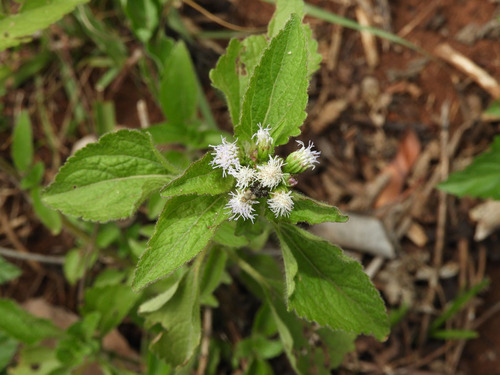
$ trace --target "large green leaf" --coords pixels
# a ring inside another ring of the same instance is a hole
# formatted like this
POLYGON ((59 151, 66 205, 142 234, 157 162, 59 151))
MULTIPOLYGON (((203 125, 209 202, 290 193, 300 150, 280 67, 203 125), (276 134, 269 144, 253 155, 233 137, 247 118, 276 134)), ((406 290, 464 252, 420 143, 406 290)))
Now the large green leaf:
POLYGON ((336 330, 342 330, 359 334, 372 334, 381 341, 389 334, 389 325, 384 304, 379 294, 357 261, 343 254, 340 249, 321 239, 301 229, 289 224, 283 224, 276 227, 279 239, 282 246, 285 269, 288 303, 288 308, 296 311, 299 316, 304 317, 311 321, 315 321, 322 325, 327 325, 336 330))
POLYGON ((62 336, 62 332, 49 321, 35 317, 24 310, 14 302, 8 299, 0 299, 0 330, 4 332, 8 335, 18 340, 27 344, 33 344, 45 338, 62 336))
POLYGON ((133 288, 138 290, 159 279, 166 276, 194 257, 205 248, 210 240, 214 235, 219 225, 229 216, 224 207, 228 200, 228 194, 217 196, 200 196, 194 195, 173 197, 167 202, 159 218, 153 235, 148 243, 148 247, 138 262, 133 283, 133 288))
POLYGON ((186 170, 184 174, 172 181, 162 189, 161 194, 163 196, 170 196, 196 194, 201 195, 206 194, 211 195, 215 195, 227 192, 234 186, 234 179, 232 176, 222 177, 222 171, 219 167, 215 169, 209 164, 213 157, 209 152, 204 157, 194 163, 186 170))
POLYGON ((163 186, 171 179, 168 175, 168 167, 164 159, 154 147, 149 135, 136 131, 122 130, 115 133, 108 134, 102 137, 98 143, 91 144, 75 153, 60 170, 53 183, 45 191, 43 195, 43 202, 52 207, 72 216, 80 216, 85 219, 96 221, 106 221, 129 217, 149 195, 163 186))
POLYGON ((160 86, 160 100, 163 111, 169 122, 178 126, 184 126, 190 122, 195 116, 198 102, 198 84, 193 65, 188 50, 183 42, 178 42, 172 49, 165 66, 164 74, 160 86))
MULTIPOLYGON (((315 224, 328 221, 331 222, 344 222, 348 220, 348 217, 344 215, 335 207, 315 200, 298 193, 293 193, 292 198, 293 196, 294 207, 291 211, 289 217, 279 217, 284 221, 292 223, 303 222, 307 222, 310 224, 315 224)), ((269 215, 269 217, 274 217, 274 215, 269 215)))
POLYGON ((19 13, 11 15, 0 20, 0 51, 10 47, 16 46, 20 44, 31 40, 31 35, 40 30, 44 29, 61 18, 66 14, 72 11, 78 4, 82 4, 88 2, 88 0, 28 0, 19 13))
POLYGON ((301 0, 276 0, 276 9, 270 22, 268 26, 268 33, 269 37, 274 37, 285 26, 289 19, 291 15, 295 13, 297 15, 302 19, 304 15, 304 2, 301 0))
POLYGON ((200 294, 199 287, 200 271, 199 267, 192 267, 189 272, 185 275, 174 295, 162 308, 146 316, 146 324, 153 325, 159 322, 165 330, 154 341, 151 347, 152 351, 158 356, 173 366, 177 366, 185 364, 192 356, 199 343, 201 336, 200 309, 200 294))
POLYGON ((491 146, 491 150, 475 158, 473 161, 465 170, 451 174, 446 181, 438 185, 440 189, 459 196, 465 195, 484 198, 492 198, 496 200, 500 200, 500 136, 496 136, 491 146))
POLYGON ((235 127, 235 134, 241 142, 249 141, 258 129, 257 123, 271 126, 271 133, 276 145, 287 143, 290 136, 295 136, 300 133, 299 128, 302 124, 306 116, 305 109, 307 102, 308 71, 307 66, 307 49, 305 33, 299 16, 293 14, 289 21, 271 42, 269 46, 265 51, 251 78, 242 106, 240 123, 235 127))
POLYGON ((210 78, 212 81, 213 86, 222 91, 225 96, 233 124, 238 122, 240 115, 240 105, 241 101, 240 94, 240 88, 238 72, 237 60, 243 47, 241 43, 236 39, 232 39, 227 47, 226 54, 220 57, 215 68, 210 71, 210 78))

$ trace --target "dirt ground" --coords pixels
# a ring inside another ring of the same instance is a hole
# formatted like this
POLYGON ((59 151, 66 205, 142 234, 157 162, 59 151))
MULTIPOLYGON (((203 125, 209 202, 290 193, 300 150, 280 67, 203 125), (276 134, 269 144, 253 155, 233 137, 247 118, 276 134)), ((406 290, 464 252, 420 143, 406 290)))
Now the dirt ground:
MULTIPOLYGON (((500 374, 500 231, 496 228, 482 241, 473 240, 478 220, 470 219, 470 211, 482 201, 469 198, 458 199, 439 192, 434 186, 452 171, 463 168, 474 156, 487 149, 495 134, 500 134, 500 119, 481 115, 500 93, 500 43, 499 2, 492 0, 358 0, 317 0, 310 3, 323 9, 391 32, 414 44, 416 50, 308 16, 324 60, 310 87, 309 113, 301 139, 312 139, 322 153, 322 164, 299 183, 299 189, 313 197, 336 205, 344 211, 356 213, 382 221, 396 255, 392 260, 373 253, 355 252, 367 269, 373 270, 373 279, 391 310, 405 304, 409 311, 394 327, 387 341, 381 344, 368 337, 359 337, 355 352, 347 356, 338 374, 500 374), (426 337, 427 326, 462 292, 487 277, 491 284, 445 324, 448 329, 478 329, 479 338, 471 340, 439 340, 426 337), (468 68, 468 61, 482 69, 478 72, 468 68), (490 76, 494 84, 485 84, 483 73, 490 76)), ((0 211, 0 247, 63 256, 74 244, 68 232, 54 237, 36 220, 26 199, 3 169, 0 173, 1 198, 0 211)), ((0 288, 0 295, 24 301, 41 296, 51 304, 76 309, 77 289, 66 284, 58 265, 38 266, 16 260, 25 272, 20 279, 0 288)), ((137 101, 145 98, 151 122, 162 121, 161 112, 131 69, 118 86, 103 93, 104 99, 114 101, 118 124, 127 127, 138 127, 137 101)), ((207 0, 197 2, 214 15, 234 24, 251 28, 265 27, 272 14, 273 6, 258 1, 207 0)), ((191 52, 216 119, 222 128, 229 129, 229 117, 222 100, 209 84, 208 72, 215 64, 225 40, 200 40, 191 52)), ((10 117, 20 100, 26 107, 34 102, 34 84, 29 82, 14 92, 9 92, 3 100, 5 114, 10 117)), ((180 13, 193 25, 204 30, 223 30, 222 26, 184 4, 180 13)), ((56 92, 47 99, 54 128, 60 127, 65 115, 65 96, 56 92)), ((37 157, 48 165, 45 180, 49 182, 55 173, 50 153, 43 149, 37 157)), ((69 139, 60 149, 62 161, 70 153, 71 143, 69 139)), ((86 89, 83 96, 94 96, 91 80, 82 84, 86 89)), ((6 143, 0 150, 2 157, 9 157, 6 143)), ((41 124, 36 123, 35 135, 42 136, 41 124)), ((138 46, 130 42, 130 50, 138 46)))

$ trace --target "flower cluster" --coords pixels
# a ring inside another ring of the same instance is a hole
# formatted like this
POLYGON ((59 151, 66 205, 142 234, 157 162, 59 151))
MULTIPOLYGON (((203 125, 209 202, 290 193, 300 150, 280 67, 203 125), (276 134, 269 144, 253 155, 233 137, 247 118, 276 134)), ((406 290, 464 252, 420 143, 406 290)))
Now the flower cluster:
POLYGON ((240 149, 237 145, 237 140, 233 143, 228 143, 225 138, 221 137, 222 143, 216 146, 210 145, 214 148, 213 159, 210 164, 214 168, 222 168, 224 178, 228 174, 236 178, 236 191, 230 193, 231 198, 226 206, 231 212, 230 220, 236 220, 240 218, 249 219, 253 222, 256 216, 254 205, 258 204, 262 199, 267 198, 267 206, 276 217, 289 215, 294 206, 290 188, 297 183, 293 175, 304 171, 309 168, 313 169, 321 152, 313 150, 314 145, 311 141, 306 148, 302 141, 296 141, 301 145, 300 149, 292 153, 284 160, 278 156, 272 156, 273 148, 273 139, 270 134, 271 129, 269 125, 265 128, 258 123, 258 130, 251 138, 253 142, 247 150, 247 155, 240 155, 240 149), (242 163, 239 159, 247 161, 242 163))

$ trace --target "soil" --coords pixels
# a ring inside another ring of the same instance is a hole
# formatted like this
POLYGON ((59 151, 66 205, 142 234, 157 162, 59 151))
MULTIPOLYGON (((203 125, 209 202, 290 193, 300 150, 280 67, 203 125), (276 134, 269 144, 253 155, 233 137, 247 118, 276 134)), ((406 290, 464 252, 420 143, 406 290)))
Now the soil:
MULTIPOLYGON (((301 139, 312 139, 322 153, 322 165, 300 181, 298 187, 310 196, 336 205, 346 212, 356 212, 380 218, 397 242, 397 258, 385 261, 373 279, 392 310, 401 306, 402 299, 391 300, 389 286, 381 274, 397 268, 401 272, 393 281, 398 289, 409 292, 409 312, 394 328, 384 344, 363 336, 357 340, 356 352, 346 357, 338 373, 404 374, 500 374, 500 231, 496 230, 482 242, 474 241, 475 222, 469 218, 469 211, 481 201, 468 198, 443 198, 433 186, 445 176, 439 174, 443 157, 439 146, 445 136, 451 153, 449 163, 451 170, 460 169, 474 156, 487 149, 494 136, 500 133, 500 122, 487 120, 480 115, 496 98, 469 73, 450 63, 436 52, 444 42, 476 64, 495 79, 500 80, 500 25, 496 22, 500 5, 494 0, 405 0, 339 1, 315 0, 311 4, 352 19, 363 10, 372 25, 400 35, 420 49, 413 49, 379 39, 366 47, 358 31, 345 29, 308 16, 324 60, 310 85, 308 115, 301 139), (458 294, 484 278, 490 278, 490 286, 447 323, 447 329, 478 329, 479 338, 471 340, 436 340, 422 335, 429 320, 440 314, 458 294), (448 264, 454 271, 435 286, 419 273, 438 269, 448 264), (382 175, 389 183, 372 194, 370 189, 382 175), (370 66, 367 54, 375 50, 379 60, 370 66), (446 205, 446 216, 439 216, 439 204, 446 205), (420 231, 417 237, 408 233, 410 225, 420 231), (449 132, 442 131, 442 121, 449 123, 449 132), (340 43, 336 54, 335 37, 340 43), (449 146, 456 139, 456 147, 449 146)), ((11 223, 0 230, 0 246, 21 251, 62 256, 75 245, 70 232, 54 236, 38 222, 26 197, 12 176, 3 168, 0 172, 0 215, 11 223)), ((18 260, 24 272, 18 280, 0 287, 0 296, 24 301, 40 296, 49 303, 76 311, 79 291, 66 283, 59 266, 45 264, 40 268, 18 260)), ((97 69, 90 73, 88 82, 82 82, 88 103, 94 96, 115 102, 117 124, 126 127, 138 127, 137 101, 145 100, 151 123, 163 121, 161 111, 133 69, 128 70, 119 84, 101 94, 96 93, 92 85, 100 73, 97 69)), ((259 1, 205 0, 197 2, 210 12, 231 23, 249 28, 266 27, 274 7, 259 1)), ((228 41, 218 40, 189 47, 215 117, 222 129, 230 129, 229 117, 223 101, 209 85, 208 70, 215 66, 220 50, 228 41)), ((33 110, 36 92, 35 84, 29 81, 3 97, 4 114, 11 119, 18 108, 33 110)), ((59 84, 46 84, 43 89, 52 92, 46 99, 54 129, 58 132, 64 120, 68 103, 59 84)), ((180 8, 181 15, 203 30, 223 30, 221 26, 185 5, 180 8)), ((47 184, 54 175, 57 165, 47 145, 40 145, 36 159, 48 165, 44 180, 47 184)), ((92 126, 79 126, 74 138, 67 139, 59 148, 60 159, 66 159, 76 138, 92 133, 92 126)), ((0 128, 2 158, 9 161, 10 127, 0 128)), ((45 138, 38 114, 33 113, 36 138, 45 138)), ((235 298, 235 286, 221 292, 221 298, 235 298)), ((357 254, 367 267, 375 259, 371 255, 357 254)), ((58 73, 49 67, 46 74, 60 80, 58 73)), ((129 52, 139 46, 130 41, 129 52)), ((251 317, 253 306, 246 314, 251 317)))

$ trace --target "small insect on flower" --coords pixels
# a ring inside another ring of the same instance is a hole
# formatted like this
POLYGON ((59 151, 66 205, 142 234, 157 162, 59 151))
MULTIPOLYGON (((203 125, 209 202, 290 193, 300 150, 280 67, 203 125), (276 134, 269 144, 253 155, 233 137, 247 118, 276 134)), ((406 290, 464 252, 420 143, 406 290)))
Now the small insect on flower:
POLYGON ((261 198, 270 196, 269 195, 269 190, 262 186, 260 183, 256 182, 250 188, 250 190, 256 198, 261 198))
POLYGON ((249 219, 253 222, 256 215, 253 213, 255 210, 252 205, 258 202, 252 199, 254 194, 249 190, 238 190, 235 192, 230 192, 231 198, 225 208, 229 208, 231 210, 232 214, 229 219, 232 220, 236 220, 241 217, 245 220, 249 219))
POLYGON ((271 193, 271 199, 268 200, 269 209, 273 212, 276 217, 281 216, 289 216, 290 213, 294 206, 293 201, 291 197, 291 191, 286 192, 284 191, 278 191, 271 193))
POLYGON ((277 156, 274 157, 270 156, 268 163, 261 165, 257 166, 258 171, 256 176, 258 181, 260 181, 261 185, 271 189, 279 185, 284 179, 284 174, 282 171, 282 167, 284 164, 283 160, 277 156))
POLYGON ((210 147, 213 147, 215 152, 211 153, 214 157, 210 164, 214 168, 222 168, 224 177, 226 176, 226 172, 230 171, 232 168, 236 170, 240 169, 240 163, 238 157, 238 152, 239 150, 236 142, 232 143, 228 143, 225 138, 221 136, 222 144, 215 146, 210 144, 210 147))

